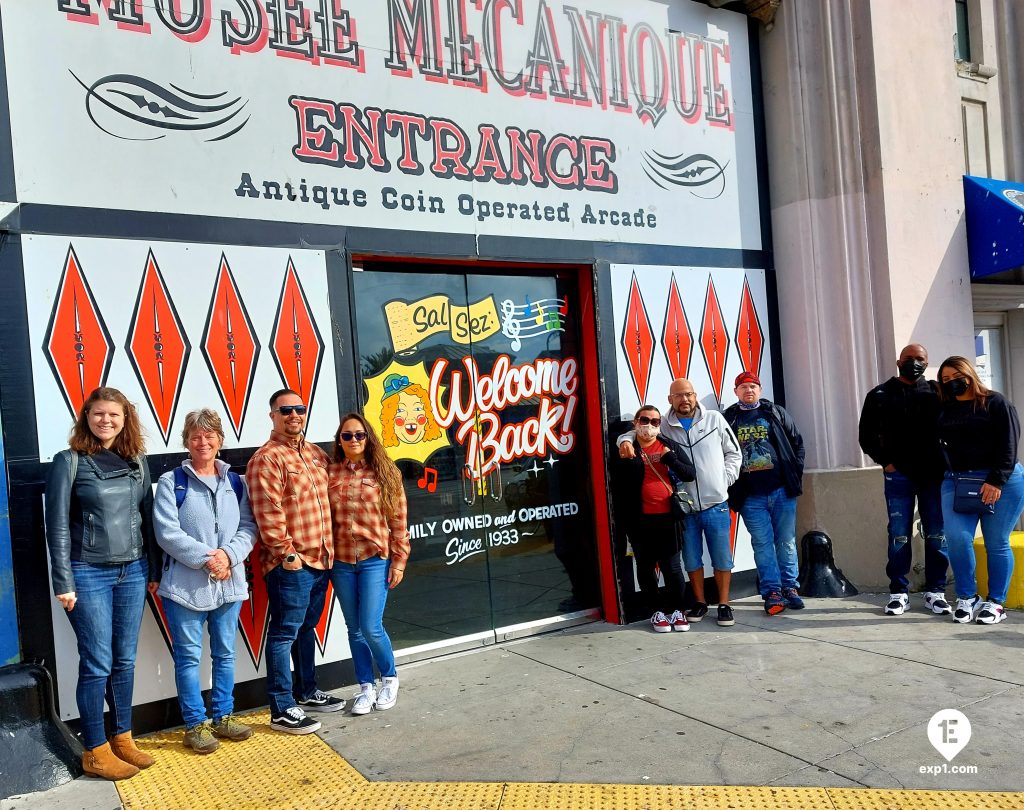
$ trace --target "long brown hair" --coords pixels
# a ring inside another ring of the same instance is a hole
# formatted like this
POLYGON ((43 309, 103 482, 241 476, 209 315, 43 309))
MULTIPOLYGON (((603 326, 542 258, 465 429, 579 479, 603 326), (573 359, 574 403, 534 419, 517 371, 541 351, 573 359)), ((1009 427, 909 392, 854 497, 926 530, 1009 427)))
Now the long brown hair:
POLYGON ((946 394, 942 385, 943 370, 948 367, 955 372, 960 373, 970 381, 976 408, 986 409, 988 396, 993 392, 982 384, 972 363, 963 356, 951 356, 943 361, 938 370, 939 392, 940 401, 947 402, 953 399, 946 394))
POLYGON ((115 438, 110 450, 125 459, 131 459, 145 454, 145 443, 139 418, 134 405, 117 389, 110 387, 100 387, 93 390, 81 408, 69 438, 70 450, 89 455, 104 449, 101 443, 92 432, 88 423, 88 416, 94 404, 101 401, 112 402, 120 405, 124 413, 123 428, 115 438))
POLYGON ((400 499, 404 494, 401 474, 394 462, 387 454, 377 434, 360 413, 351 412, 342 417, 335 435, 334 459, 340 462, 345 460, 340 435, 344 424, 350 420, 358 421, 367 435, 365 454, 366 464, 372 469, 381 488, 381 504, 383 513, 388 519, 397 513, 400 499))

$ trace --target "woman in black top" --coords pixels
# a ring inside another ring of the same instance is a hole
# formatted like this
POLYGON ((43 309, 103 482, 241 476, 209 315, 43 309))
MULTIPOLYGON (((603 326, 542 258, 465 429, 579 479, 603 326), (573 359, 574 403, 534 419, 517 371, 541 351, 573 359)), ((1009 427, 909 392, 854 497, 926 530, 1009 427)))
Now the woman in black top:
POLYGON ((71 433, 69 450, 56 454, 50 467, 45 496, 46 530, 54 592, 68 616, 78 641, 79 671, 76 694, 84 748, 82 764, 86 773, 109 779, 124 779, 153 764, 153 758, 136 747, 131 735, 135 655, 147 589, 154 593, 159 575, 159 551, 152 532, 152 491, 140 423, 135 408, 118 389, 104 387, 94 390, 83 405, 71 433), (104 700, 110 709, 113 734, 108 741, 104 726, 104 700))
POLYGON ((637 578, 646 610, 652 611, 651 624, 654 632, 688 631, 689 625, 683 613, 683 591, 684 581, 676 516, 670 504, 676 481, 694 481, 695 469, 685 449, 677 443, 659 434, 661 415, 655 407, 646 404, 634 415, 634 457, 630 459, 617 458, 619 472, 617 483, 622 489, 623 515, 635 562, 637 578), (661 604, 655 567, 659 567, 665 579, 666 595, 661 604))
POLYGON ((942 485, 942 510, 950 561, 956 581, 957 605, 953 618, 957 623, 997 624, 1006 618, 1004 605, 1012 575, 1014 560, 1009 541, 1010 534, 1024 510, 1024 469, 1017 459, 1020 425, 1015 407, 999 393, 988 389, 981 383, 972 364, 964 357, 954 356, 946 359, 939 368, 941 411, 939 419, 939 437, 947 455, 950 469, 942 485), (972 472, 985 479, 980 489, 982 501, 995 509, 991 515, 966 514, 954 511, 954 472, 972 472), (980 516, 988 569, 988 596, 983 602, 976 590, 974 540, 980 516))

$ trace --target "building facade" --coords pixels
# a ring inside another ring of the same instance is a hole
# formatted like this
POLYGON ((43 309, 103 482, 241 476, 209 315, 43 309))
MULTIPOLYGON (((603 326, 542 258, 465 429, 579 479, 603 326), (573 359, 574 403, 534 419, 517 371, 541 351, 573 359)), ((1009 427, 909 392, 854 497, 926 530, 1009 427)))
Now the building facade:
MULTIPOLYGON (((599 618, 634 620, 631 559, 615 522, 609 461, 615 436, 640 404, 665 405, 669 381, 686 375, 708 408, 731 404, 733 377, 748 369, 794 414, 807 442, 808 466, 799 526, 831 534, 840 566, 862 588, 884 583, 885 531, 880 477, 857 447, 856 423, 863 394, 893 372, 899 347, 913 339, 928 345, 933 362, 983 346, 993 382, 1016 395, 1013 347, 1024 340, 1013 271, 994 284, 970 283, 962 174, 1022 181, 1020 13, 1010 1, 853 0, 720 3, 593 0, 337 0, 142 2, 134 0, 22 0, 4 5, 0 161, 0 401, 9 502, 11 563, 0 536, 0 577, 14 577, 13 598, 0 603, 7 660, 44 659, 57 678, 61 717, 74 719, 75 639, 49 588, 41 496, 45 473, 90 389, 102 383, 120 388, 136 403, 145 424, 153 478, 181 462, 180 428, 189 409, 216 406, 228 427, 224 456, 239 470, 268 434, 267 396, 287 384, 310 404, 309 439, 329 445, 342 413, 362 409, 406 477, 413 547, 408 578, 389 598, 388 627, 406 660, 599 618), (970 34, 970 54, 953 53, 959 22, 970 34)), ((159 601, 153 598, 142 630, 136 698, 145 726, 174 720, 170 642, 159 601)), ((239 704, 261 704, 267 597, 257 573, 239 632, 239 704)), ((331 598, 318 629, 324 687, 351 680, 344 623, 331 598)), ((734 516, 737 593, 754 593, 753 559, 746 530, 734 516)))

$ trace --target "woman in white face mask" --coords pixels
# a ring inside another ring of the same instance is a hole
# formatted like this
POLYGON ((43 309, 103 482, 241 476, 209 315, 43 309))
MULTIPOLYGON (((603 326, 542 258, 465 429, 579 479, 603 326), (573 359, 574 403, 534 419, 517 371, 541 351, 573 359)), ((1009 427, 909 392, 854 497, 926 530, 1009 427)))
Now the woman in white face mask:
POLYGON ((661 416, 656 408, 647 404, 638 410, 634 419, 634 457, 629 459, 619 458, 616 486, 622 487, 623 514, 626 532, 631 544, 645 610, 652 612, 651 625, 655 632, 687 631, 690 627, 683 613, 683 588, 685 582, 680 555, 679 524, 684 517, 673 507, 673 497, 677 483, 694 480, 695 470, 689 455, 681 445, 659 434, 661 416), (659 594, 656 566, 661 570, 665 580, 665 594, 659 594))

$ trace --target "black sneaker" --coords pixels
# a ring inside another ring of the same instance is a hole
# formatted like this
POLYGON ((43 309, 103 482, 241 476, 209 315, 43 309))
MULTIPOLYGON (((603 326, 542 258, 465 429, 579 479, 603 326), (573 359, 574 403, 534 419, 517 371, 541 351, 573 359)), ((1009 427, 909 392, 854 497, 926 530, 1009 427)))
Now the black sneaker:
POLYGON ((310 711, 323 712, 333 712, 342 710, 345 705, 345 701, 317 689, 313 694, 306 698, 297 698, 296 701, 301 707, 310 711))
POLYGON ((306 716, 302 709, 292 706, 281 715, 272 717, 270 724, 271 729, 297 735, 309 734, 317 731, 322 727, 320 722, 306 716))
POLYGON ((732 608, 727 604, 721 604, 718 606, 717 617, 717 624, 720 626, 731 626, 735 624, 732 608))
POLYGON ((708 614, 708 604, 701 602, 697 602, 693 607, 685 611, 685 616, 690 623, 699 622, 708 614))

